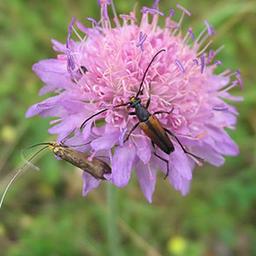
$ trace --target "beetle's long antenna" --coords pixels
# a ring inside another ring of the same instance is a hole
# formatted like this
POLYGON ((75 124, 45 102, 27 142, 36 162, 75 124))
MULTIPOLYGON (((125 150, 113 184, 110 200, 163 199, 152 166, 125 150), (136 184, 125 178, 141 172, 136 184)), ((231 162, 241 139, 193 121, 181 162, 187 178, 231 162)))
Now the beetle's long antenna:
POLYGON ((162 52, 166 51, 167 50, 163 49, 159 51, 153 56, 153 57, 144 73, 142 80, 140 84, 139 90, 138 91, 136 95, 136 98, 139 96, 142 90, 142 87, 148 71, 150 67, 154 61, 157 56, 162 52))
MULTIPOLYGON (((10 187, 19 175, 23 173, 23 172, 27 170, 25 169, 36 156, 40 153, 47 148, 48 148, 48 143, 47 146, 44 147, 38 151, 28 160, 27 161, 22 167, 17 170, 15 174, 9 182, 6 187, 1 198, 0 203, 0 210, 3 204, 3 202, 10 187)), ((40 145, 44 145, 47 143, 43 144, 43 143, 40 145)))
POLYGON ((102 110, 97 112, 88 118, 81 124, 80 129, 80 130, 84 130, 83 129, 86 123, 94 117, 110 109, 107 108, 102 110))
MULTIPOLYGON (((88 118, 81 124, 80 129, 81 130, 83 129, 86 123, 94 117, 110 109, 108 108, 106 108, 102 110, 98 112, 97 112, 88 118)), ((130 104, 128 101, 127 103, 123 103, 118 105, 113 106, 113 108, 117 108, 122 106, 126 106, 130 104)))

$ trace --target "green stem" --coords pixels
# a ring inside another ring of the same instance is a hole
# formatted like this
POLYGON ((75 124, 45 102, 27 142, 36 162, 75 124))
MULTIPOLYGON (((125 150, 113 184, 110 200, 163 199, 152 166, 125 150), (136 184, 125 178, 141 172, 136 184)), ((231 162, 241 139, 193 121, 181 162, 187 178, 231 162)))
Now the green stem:
POLYGON ((108 245, 109 255, 114 256, 120 256, 119 243, 119 234, 117 224, 117 196, 115 188, 112 184, 107 184, 107 202, 108 206, 107 221, 107 229, 108 245))

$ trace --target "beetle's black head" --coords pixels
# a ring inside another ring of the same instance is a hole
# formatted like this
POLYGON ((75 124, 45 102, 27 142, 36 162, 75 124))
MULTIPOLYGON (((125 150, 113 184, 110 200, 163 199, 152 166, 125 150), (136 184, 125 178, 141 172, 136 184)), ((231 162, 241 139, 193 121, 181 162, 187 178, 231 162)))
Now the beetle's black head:
POLYGON ((133 96, 130 98, 130 107, 134 108, 135 107, 139 104, 141 103, 141 99, 137 97, 133 96))

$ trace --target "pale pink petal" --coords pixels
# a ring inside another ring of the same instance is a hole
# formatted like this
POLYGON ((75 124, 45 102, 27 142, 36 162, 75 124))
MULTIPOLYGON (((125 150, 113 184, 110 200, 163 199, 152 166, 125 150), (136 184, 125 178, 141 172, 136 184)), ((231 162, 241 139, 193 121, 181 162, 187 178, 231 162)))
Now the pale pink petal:
POLYGON ((35 115, 48 116, 60 116, 64 111, 64 110, 63 106, 58 104, 62 97, 63 96, 59 95, 47 99, 41 102, 31 106, 27 111, 26 113, 26 117, 31 117, 35 115))
POLYGON ((55 59, 50 59, 48 60, 44 60, 37 63, 33 65, 33 70, 41 79, 47 86, 47 87, 40 92, 41 95, 50 91, 56 90, 58 88, 67 88, 65 89, 72 88, 74 85, 72 81, 71 81, 69 73, 67 71, 67 65, 66 61, 59 60, 55 59))
POLYGON ((169 176, 168 175, 168 179, 172 186, 184 196, 188 194, 189 193, 191 180, 188 180, 184 178, 179 174, 175 168, 171 171, 171 172, 169 176))
POLYGON ((83 172, 83 187, 82 194, 83 196, 87 196, 88 193, 99 186, 100 184, 100 180, 99 180, 95 178, 91 175, 85 172, 83 172))
POLYGON ((66 45, 61 43, 58 41, 54 39, 51 40, 53 49, 58 52, 64 52, 62 53, 66 52, 66 45))
POLYGON ((138 179, 141 189, 149 203, 152 203, 152 196, 154 192, 156 183, 156 169, 152 169, 154 168, 150 167, 150 164, 144 164, 140 161, 139 161, 136 166, 136 171, 138 179))
POLYGON ((114 155, 112 161, 112 181, 116 186, 121 187, 125 186, 128 184, 130 177, 133 165, 134 160, 136 155, 135 148, 132 144, 127 144, 122 147, 117 147, 115 150, 114 155))
POLYGON ((107 149, 107 150, 110 149, 118 142, 120 134, 119 132, 115 132, 115 133, 106 134, 92 141, 94 142, 91 143, 91 147, 96 151, 107 149))
POLYGON ((225 130, 213 127, 211 127, 210 130, 211 138, 209 138, 209 141, 212 140, 215 146, 214 145, 215 150, 221 154, 233 156, 235 156, 239 154, 239 149, 238 147, 226 132, 225 130))
POLYGON ((135 143, 137 155, 144 164, 146 164, 150 161, 152 149, 151 148, 151 143, 149 139, 144 136, 136 136, 136 139, 134 141, 134 145, 135 143))
POLYGON ((176 172, 178 172, 180 176, 187 180, 191 180, 192 178, 193 165, 192 167, 189 159, 189 155, 183 152, 183 151, 180 147, 180 146, 175 143, 175 151, 170 154, 169 159, 170 171, 176 170, 176 172))

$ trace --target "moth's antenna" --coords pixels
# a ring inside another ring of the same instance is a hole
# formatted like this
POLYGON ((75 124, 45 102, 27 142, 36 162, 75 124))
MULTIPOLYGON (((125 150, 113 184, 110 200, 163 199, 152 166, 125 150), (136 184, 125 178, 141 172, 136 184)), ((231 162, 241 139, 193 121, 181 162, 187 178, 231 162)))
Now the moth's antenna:
POLYGON ((8 184, 5 189, 3 194, 1 198, 0 205, 0 209, 1 209, 3 202, 7 193, 9 189, 9 188, 14 181, 18 176, 20 174, 21 174, 24 169, 22 168, 18 170, 8 184))
POLYGON ((28 148, 25 149, 29 149, 40 146, 48 146, 52 145, 52 142, 41 142, 43 143, 38 143, 28 147, 28 148))
MULTIPOLYGON (((44 150, 47 148, 48 148, 49 144, 46 144, 48 145, 44 147, 38 151, 32 156, 31 156, 29 160, 26 160, 26 162, 21 168, 17 170, 15 174, 9 182, 6 187, 1 198, 0 203, 0 210, 3 204, 3 202, 10 187, 19 175, 23 173, 22 172, 26 171, 26 169, 25 168, 30 165, 32 164, 30 162, 39 154, 44 150)), ((43 145, 47 145, 45 144, 40 144, 43 145)))

